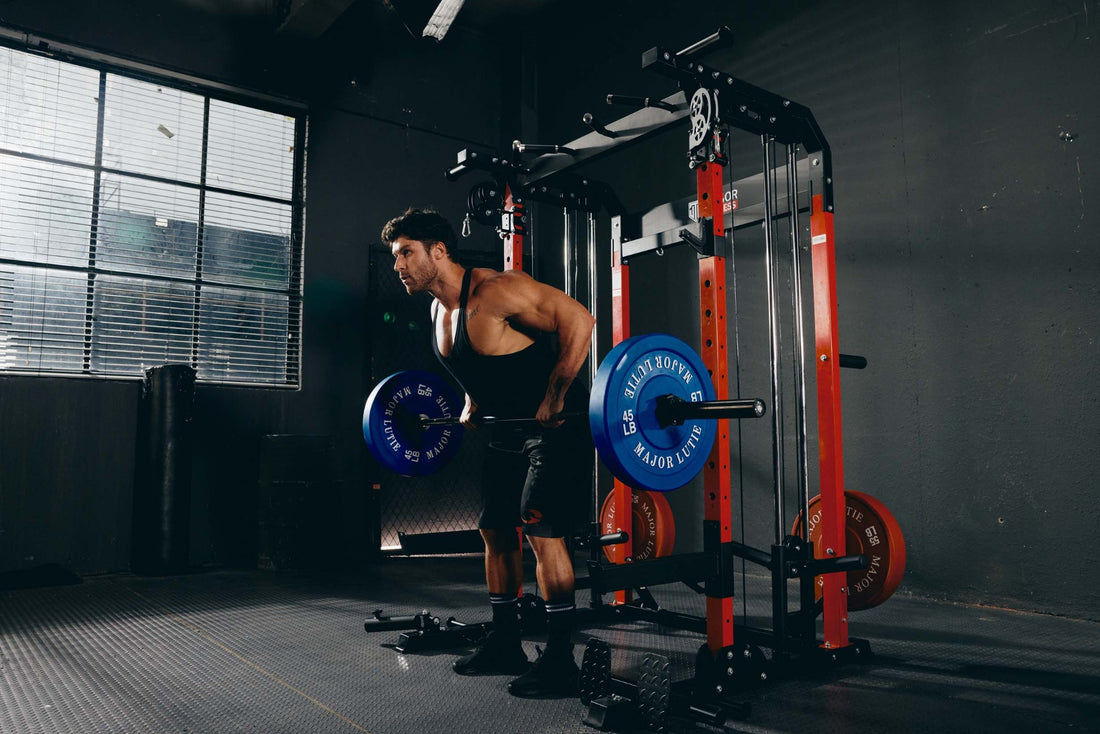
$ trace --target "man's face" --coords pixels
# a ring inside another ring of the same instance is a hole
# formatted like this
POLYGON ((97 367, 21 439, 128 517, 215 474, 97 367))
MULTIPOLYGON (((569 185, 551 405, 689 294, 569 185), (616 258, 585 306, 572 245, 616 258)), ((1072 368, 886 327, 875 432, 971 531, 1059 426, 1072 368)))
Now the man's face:
POLYGON ((434 281, 438 273, 437 265, 431 251, 433 246, 438 243, 426 243, 399 235, 391 244, 391 251, 394 257, 394 269, 409 294, 421 292, 427 289, 434 281))

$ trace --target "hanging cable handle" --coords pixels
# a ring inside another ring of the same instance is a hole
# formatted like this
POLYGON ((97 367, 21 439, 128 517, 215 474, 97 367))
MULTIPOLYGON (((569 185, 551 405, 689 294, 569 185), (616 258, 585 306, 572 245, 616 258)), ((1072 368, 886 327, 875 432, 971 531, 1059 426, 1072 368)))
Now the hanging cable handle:
POLYGON ((709 52, 719 48, 732 46, 734 38, 733 31, 727 26, 724 25, 719 27, 716 32, 700 40, 676 53, 677 59, 700 55, 705 50, 709 52))

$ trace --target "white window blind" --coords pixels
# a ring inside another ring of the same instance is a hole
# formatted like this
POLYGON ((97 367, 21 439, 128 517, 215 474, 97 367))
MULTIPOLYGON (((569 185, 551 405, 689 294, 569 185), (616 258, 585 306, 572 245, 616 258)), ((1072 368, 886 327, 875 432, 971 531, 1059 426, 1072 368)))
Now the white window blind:
POLYGON ((0 374, 139 376, 149 367, 171 363, 192 364, 200 381, 296 387, 300 371, 303 202, 304 118, 256 108, 186 89, 0 46, 0 374))

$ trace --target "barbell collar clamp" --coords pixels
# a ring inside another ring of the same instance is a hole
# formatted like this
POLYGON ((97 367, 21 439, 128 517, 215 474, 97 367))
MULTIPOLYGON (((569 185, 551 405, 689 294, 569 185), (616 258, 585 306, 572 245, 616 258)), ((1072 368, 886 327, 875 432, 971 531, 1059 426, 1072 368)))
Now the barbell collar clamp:
POLYGON ((672 394, 656 397, 655 415, 659 428, 682 425, 687 418, 718 419, 749 419, 762 417, 766 411, 765 403, 759 399, 716 400, 712 401, 691 402, 672 394))

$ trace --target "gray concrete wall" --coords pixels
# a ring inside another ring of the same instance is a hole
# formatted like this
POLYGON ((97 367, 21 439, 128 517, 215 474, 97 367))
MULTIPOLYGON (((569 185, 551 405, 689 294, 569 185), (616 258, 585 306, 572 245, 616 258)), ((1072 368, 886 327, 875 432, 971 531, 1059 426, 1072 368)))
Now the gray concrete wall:
MULTIPOLYGON (((655 44, 680 49, 725 22, 737 32, 736 46, 705 57, 706 63, 810 107, 833 148, 836 183, 836 236, 841 351, 867 355, 868 370, 843 373, 845 484, 883 499, 904 529, 909 556, 903 589, 947 599, 1097 618, 1100 593, 1091 579, 1091 550, 1098 537, 1091 509, 1100 472, 1097 361, 1098 282, 1096 173, 1100 168, 1100 43, 1096 3, 900 2, 790 2, 751 7, 744 3, 609 3, 587 23, 547 27, 552 42, 541 43, 539 114, 542 142, 565 142, 585 133, 578 120, 585 110, 613 119, 625 112, 602 105, 606 93, 665 96, 673 83, 640 70, 640 54, 655 44)), ((591 174, 613 184, 635 211, 694 192, 684 131, 591 167, 591 174)), ((691 258, 666 259, 656 274, 650 264, 632 310, 635 332, 681 328, 670 324, 692 319, 697 282, 691 258)), ((760 244, 747 233, 737 238, 743 369, 766 370, 766 346, 751 353, 761 325, 760 244)), ((770 458, 745 457, 746 536, 765 546, 771 538, 770 458)), ((696 499, 674 499, 678 528, 691 543, 700 512, 696 499)), ((758 144, 751 141, 732 161, 735 179, 759 171, 758 144)), ((766 378, 746 377, 747 382, 766 388, 766 378)))

